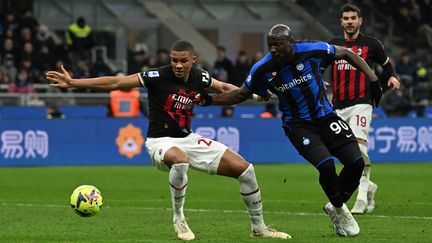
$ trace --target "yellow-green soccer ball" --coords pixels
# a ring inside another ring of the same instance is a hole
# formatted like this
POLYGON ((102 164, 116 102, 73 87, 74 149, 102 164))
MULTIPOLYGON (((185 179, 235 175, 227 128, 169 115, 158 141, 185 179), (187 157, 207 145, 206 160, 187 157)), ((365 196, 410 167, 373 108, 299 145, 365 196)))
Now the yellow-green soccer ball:
POLYGON ((95 187, 91 185, 81 185, 74 190, 71 196, 71 206, 74 212, 83 217, 90 217, 99 214, 103 203, 103 199, 100 191, 95 187))

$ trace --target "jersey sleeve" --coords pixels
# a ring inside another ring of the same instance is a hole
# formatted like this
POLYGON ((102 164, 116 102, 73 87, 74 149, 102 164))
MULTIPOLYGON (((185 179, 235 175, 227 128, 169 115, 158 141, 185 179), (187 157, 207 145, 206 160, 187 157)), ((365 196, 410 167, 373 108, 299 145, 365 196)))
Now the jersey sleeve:
POLYGON ((150 70, 143 72, 138 73, 138 75, 141 86, 148 88, 150 87, 155 83, 157 83, 161 76, 160 71, 156 69, 157 70, 150 70))
POLYGON ((208 88, 212 86, 212 83, 213 81, 210 75, 207 71, 202 69, 196 68, 196 78, 197 78, 199 82, 201 87, 204 88, 208 88))
POLYGON ((375 51, 374 52, 373 59, 374 61, 382 66, 386 64, 389 60, 389 58, 386 54, 382 42, 377 39, 373 38, 373 46, 375 51))

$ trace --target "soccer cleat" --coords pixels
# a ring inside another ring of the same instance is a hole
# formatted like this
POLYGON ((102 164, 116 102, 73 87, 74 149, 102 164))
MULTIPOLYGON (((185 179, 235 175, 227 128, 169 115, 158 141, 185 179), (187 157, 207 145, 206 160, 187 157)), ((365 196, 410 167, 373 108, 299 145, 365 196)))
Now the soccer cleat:
POLYGON ((283 239, 290 239, 292 238, 289 234, 282 232, 277 231, 274 229, 267 227, 267 228, 260 232, 253 230, 251 234, 252 237, 264 238, 283 239))
POLYGON ((360 233, 360 229, 357 222, 356 221, 347 207, 345 203, 341 208, 335 208, 335 213, 337 217, 339 220, 340 224, 344 230, 348 237, 349 236, 355 236, 359 234, 360 233))
POLYGON ((189 240, 193 240, 195 239, 195 235, 194 234, 190 229, 185 219, 182 220, 175 223, 174 224, 174 229, 176 234, 179 239, 187 241, 189 240))
POLYGON ((375 200, 374 200, 376 192, 377 192, 378 188, 378 187, 375 183, 371 182, 370 183, 368 187, 367 196, 367 203, 366 212, 369 213, 373 211, 375 207, 375 200))
POLYGON ((358 199, 357 199, 352 209, 351 208, 351 213, 354 214, 362 214, 366 213, 367 208, 367 204, 364 200, 358 199))
POLYGON ((333 205, 329 202, 323 207, 323 208, 326 213, 330 216, 332 222, 337 234, 341 236, 347 236, 347 234, 342 226, 340 221, 336 214, 336 211, 333 205))

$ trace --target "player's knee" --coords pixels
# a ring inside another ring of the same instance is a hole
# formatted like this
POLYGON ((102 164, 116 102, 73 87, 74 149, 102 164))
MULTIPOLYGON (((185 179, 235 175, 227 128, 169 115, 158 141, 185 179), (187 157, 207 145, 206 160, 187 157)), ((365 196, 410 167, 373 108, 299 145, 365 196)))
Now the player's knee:
POLYGON ((363 171, 365 164, 364 160, 362 156, 359 156, 350 163, 347 165, 345 166, 348 166, 354 170, 359 172, 361 173, 363 171))
POLYGON ((185 163, 189 163, 189 158, 187 154, 183 149, 177 147, 173 147, 169 149, 165 154, 163 162, 168 165, 171 165, 185 163))
POLYGON ((335 173, 336 169, 334 163, 334 158, 332 157, 329 157, 325 158, 318 163, 317 163, 316 167, 320 174, 326 174, 335 173))
POLYGON ((367 150, 367 146, 363 144, 359 144, 359 148, 365 164, 366 165, 370 166, 370 162, 369 157, 367 150))
POLYGON ((242 173, 238 178, 238 180, 242 181, 243 180, 247 180, 253 178, 255 178, 255 173, 254 166, 251 164, 248 165, 248 166, 242 173))
POLYGON ((240 192, 244 195, 250 195, 251 193, 255 193, 259 191, 259 188, 256 179, 254 167, 251 163, 246 170, 237 178, 239 180, 240 184, 240 192))

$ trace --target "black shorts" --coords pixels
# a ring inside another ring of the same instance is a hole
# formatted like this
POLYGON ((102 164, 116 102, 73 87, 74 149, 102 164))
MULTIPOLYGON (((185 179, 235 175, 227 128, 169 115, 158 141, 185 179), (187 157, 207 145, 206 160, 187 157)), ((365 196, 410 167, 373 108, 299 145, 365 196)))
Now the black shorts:
POLYGON ((302 121, 295 121, 288 123, 289 127, 284 127, 285 133, 299 153, 301 155, 306 158, 312 157, 307 153, 314 153, 313 149, 323 145, 331 152, 344 145, 353 142, 358 143, 352 131, 347 122, 335 114, 332 114, 312 121, 300 120, 302 121))

